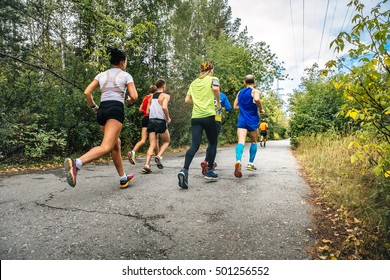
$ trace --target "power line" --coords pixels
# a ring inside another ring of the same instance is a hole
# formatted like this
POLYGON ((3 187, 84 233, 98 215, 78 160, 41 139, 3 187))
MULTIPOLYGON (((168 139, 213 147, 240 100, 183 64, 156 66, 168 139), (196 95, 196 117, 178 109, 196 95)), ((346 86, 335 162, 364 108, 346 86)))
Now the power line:
POLYGON ((339 0, 337 0, 334 8, 333 13, 331 24, 328 35, 327 42, 328 47, 327 48, 325 54, 324 52, 324 57, 326 57, 326 55, 330 47, 329 46, 330 37, 333 26, 334 19, 336 10, 337 9, 338 1, 339 0))
POLYGON ((319 51, 318 54, 317 63, 318 65, 321 50, 323 38, 326 22, 328 10, 329 4, 329 0, 327 2, 327 4, 326 11, 324 21, 322 32, 320 43, 319 51))
POLYGON ((297 56, 296 47, 295 38, 294 31, 294 27, 293 18, 292 7, 291 0, 289 1, 290 5, 290 11, 291 23, 292 29, 293 41, 294 47, 295 61, 297 67, 298 64, 297 56))
MULTIPOLYGON (((305 19, 304 15, 305 9, 304 10, 305 6, 305 2, 306 1, 302 0, 303 2, 303 13, 302 11, 303 19, 303 27, 302 25, 303 33, 302 39, 303 41, 303 71, 304 69, 305 65, 304 67, 305 53, 305 32, 304 34, 305 29, 304 27, 305 23, 305 19)), ((304 71, 303 72, 304 74, 304 71)))
POLYGON ((350 8, 350 7, 349 5, 345 15, 342 26, 339 33, 341 33, 343 30, 346 19, 350 8))
POLYGON ((348 31, 349 26, 352 22, 353 12, 353 10, 351 10, 351 14, 348 22, 347 23, 347 27, 346 25, 345 31, 348 31))

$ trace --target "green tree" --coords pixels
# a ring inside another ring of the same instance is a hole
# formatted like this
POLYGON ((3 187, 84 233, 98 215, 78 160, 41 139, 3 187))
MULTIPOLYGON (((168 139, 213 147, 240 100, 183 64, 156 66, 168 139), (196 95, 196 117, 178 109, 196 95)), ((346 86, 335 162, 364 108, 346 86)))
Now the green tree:
POLYGON ((342 60, 328 62, 327 66, 331 68, 337 65, 347 69, 348 73, 337 76, 334 82, 334 87, 343 91, 345 96, 350 102, 344 104, 341 113, 347 117, 352 119, 362 128, 357 132, 359 137, 349 146, 357 149, 356 153, 352 156, 351 161, 367 161, 374 164, 374 171, 376 175, 390 176, 390 97, 388 89, 390 84, 390 60, 388 46, 390 38, 390 10, 386 8, 387 0, 382 1, 372 9, 370 15, 364 15, 364 5, 357 0, 353 0, 348 5, 355 9, 356 13, 352 20, 355 25, 350 33, 341 32, 331 44, 337 52, 342 52, 346 46, 350 46, 348 53, 350 59, 358 60, 358 65, 351 68, 346 66, 342 60), (363 34, 367 34, 369 39, 362 39, 363 34))
POLYGON ((295 90, 289 101, 289 109, 291 113, 289 125, 290 125, 290 132, 292 137, 298 137, 296 136, 315 134, 332 130, 337 131, 341 131, 345 128, 346 122, 343 118, 337 117, 340 108, 344 102, 344 99, 341 91, 335 90, 330 79, 322 76, 316 64, 306 70, 307 76, 303 78, 299 89, 295 90))

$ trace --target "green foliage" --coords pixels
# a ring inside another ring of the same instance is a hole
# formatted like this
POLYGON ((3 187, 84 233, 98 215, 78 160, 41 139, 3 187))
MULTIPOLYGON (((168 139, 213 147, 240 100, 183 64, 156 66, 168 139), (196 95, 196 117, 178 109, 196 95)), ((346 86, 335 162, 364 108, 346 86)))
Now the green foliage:
POLYGON ((322 76, 320 71, 317 65, 313 65, 310 69, 306 69, 308 76, 302 79, 302 83, 299 90, 296 90, 290 99, 289 104, 291 113, 289 125, 290 125, 290 133, 293 138, 302 135, 308 135, 323 132, 330 130, 334 130, 342 132, 346 129, 348 121, 338 116, 338 113, 345 100, 341 91, 339 90, 335 90, 332 83, 332 79, 328 79, 322 76))
MULTIPOLYGON (((347 43, 352 47, 348 51, 350 59, 358 59, 359 65, 349 69, 340 59, 339 64, 349 71, 345 74, 336 76, 334 83, 335 88, 343 91, 344 96, 348 101, 341 107, 341 115, 352 120, 360 128, 357 134, 359 136, 358 140, 349 146, 357 151, 351 158, 352 163, 359 161, 363 162, 367 159, 373 166, 374 174, 390 177, 390 96, 388 90, 390 83, 390 58, 385 46, 390 41, 390 11, 384 8, 388 1, 382 1, 372 9, 370 16, 364 16, 363 11, 363 4, 355 0, 348 5, 355 8, 357 14, 352 18, 355 25, 350 33, 344 32, 339 34, 337 38, 332 43, 336 51, 342 51, 347 43), (368 34, 369 39, 362 40, 362 33, 368 34)), ((329 67, 335 66, 335 62, 328 62, 329 67)))
MULTIPOLYGON (((254 74, 262 91, 267 92, 274 79, 284 79, 282 65, 264 42, 254 43, 245 30, 239 34, 240 20, 231 20, 231 10, 226 0, 153 0, 149 1, 101 0, 55 0, 17 1, 11 0, 2 2, 0 33, 0 118, 2 125, 0 129, 0 160, 5 163, 54 158, 71 154, 81 154, 100 143, 102 134, 96 122, 96 116, 90 109, 85 101, 83 90, 99 72, 110 67, 108 59, 109 48, 118 47, 124 50, 128 59, 127 71, 133 76, 140 99, 132 106, 124 108, 126 117, 121 136, 122 148, 129 149, 139 140, 141 116, 138 111, 141 100, 147 94, 149 86, 159 78, 167 79, 167 90, 172 96, 169 108, 172 120, 170 127, 172 147, 189 145, 191 137, 190 128, 191 107, 183 103, 189 86, 199 73, 199 61, 206 59, 212 60, 216 66, 215 75, 220 78, 222 90, 233 104, 236 94, 243 85, 244 76, 250 73, 254 74)), ((281 107, 265 94, 264 99, 274 135, 284 135, 281 107)), ((223 119, 225 123, 221 135, 221 143, 236 142, 236 110, 223 119)), ((98 103, 100 93, 97 89, 93 99, 98 103)))
POLYGON ((268 124, 268 134, 267 138, 270 139, 278 140, 287 138, 288 136, 287 129, 288 131, 288 124, 286 114, 283 110, 284 101, 274 92, 270 91, 262 96, 262 102, 265 113, 261 118, 266 120, 268 124))

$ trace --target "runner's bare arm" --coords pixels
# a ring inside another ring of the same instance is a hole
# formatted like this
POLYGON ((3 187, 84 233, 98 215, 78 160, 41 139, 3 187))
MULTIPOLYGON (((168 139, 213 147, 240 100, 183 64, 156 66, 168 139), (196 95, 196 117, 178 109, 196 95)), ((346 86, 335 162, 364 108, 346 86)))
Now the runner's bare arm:
POLYGON ((138 98, 138 94, 134 84, 135 83, 131 82, 127 84, 127 90, 129 94, 129 96, 126 101, 130 105, 134 103, 138 98))
POLYGON ((190 104, 192 104, 192 99, 191 95, 187 94, 185 98, 185 103, 190 104))
POLYGON ((233 107, 235 110, 239 110, 238 102, 238 98, 239 92, 238 92, 234 102, 233 107))
POLYGON ((95 89, 99 86, 99 84, 98 80, 93 80, 87 87, 84 92, 85 97, 89 105, 89 106, 93 107, 96 106, 95 102, 94 102, 92 94, 95 89))
POLYGON ((169 111, 168 110, 168 105, 170 98, 170 96, 166 94, 164 94, 164 98, 162 104, 162 108, 165 116, 168 123, 170 123, 169 111))
POLYGON ((218 110, 221 109, 220 96, 220 90, 219 86, 215 85, 212 86, 212 87, 214 94, 214 95, 216 99, 217 104, 217 108, 218 110))
POLYGON ((153 97, 149 98, 147 107, 146 112, 148 116, 150 112, 150 108, 151 104, 153 98, 151 98, 153 97))
POLYGON ((254 101, 257 105, 260 110, 260 113, 263 114, 264 114, 264 112, 262 104, 260 97, 260 91, 256 89, 254 89, 253 92, 252 91, 254 101))

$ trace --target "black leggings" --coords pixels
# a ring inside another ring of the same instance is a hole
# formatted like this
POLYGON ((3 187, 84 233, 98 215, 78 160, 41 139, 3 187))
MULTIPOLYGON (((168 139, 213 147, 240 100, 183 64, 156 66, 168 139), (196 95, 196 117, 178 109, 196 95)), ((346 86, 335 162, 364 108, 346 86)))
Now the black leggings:
POLYGON ((200 146, 202 137, 202 132, 205 131, 208 141, 208 148, 206 152, 206 157, 208 160, 208 167, 212 168, 216 156, 217 148, 217 128, 215 118, 215 116, 209 116, 211 117, 199 118, 195 118, 191 119, 192 139, 192 143, 190 147, 186 153, 185 160, 184 168, 188 171, 194 156, 198 150, 200 146))

